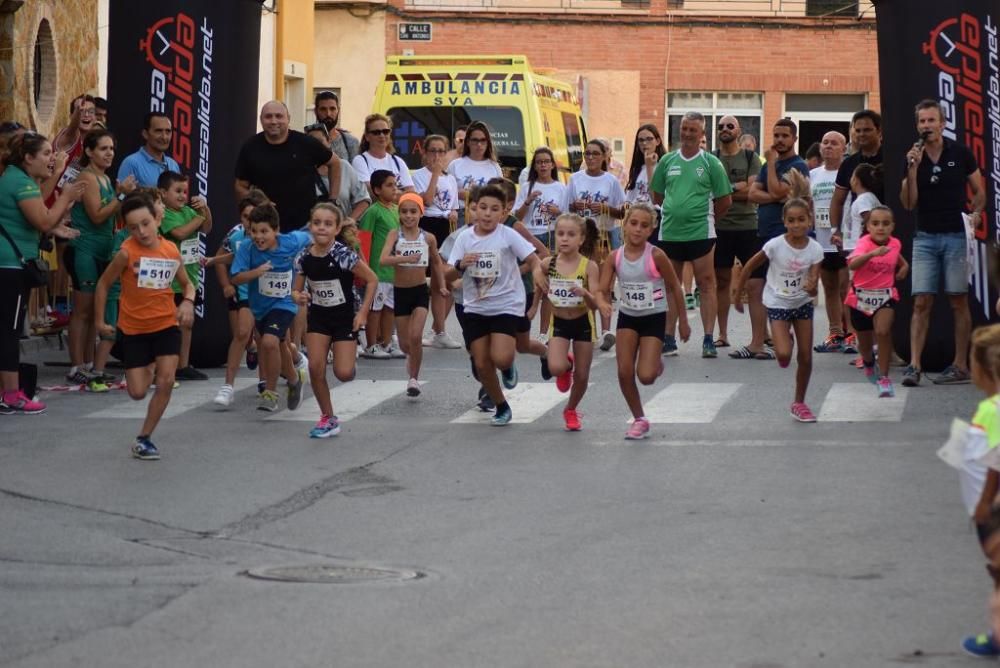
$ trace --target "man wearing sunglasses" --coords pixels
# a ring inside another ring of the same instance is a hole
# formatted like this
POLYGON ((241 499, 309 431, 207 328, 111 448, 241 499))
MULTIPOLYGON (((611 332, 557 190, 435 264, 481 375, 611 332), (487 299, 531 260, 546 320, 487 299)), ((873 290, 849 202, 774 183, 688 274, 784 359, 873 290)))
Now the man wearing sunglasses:
POLYGON ((942 281, 954 316, 955 355, 952 364, 932 380, 936 384, 957 384, 970 382, 968 359, 971 319, 968 301, 968 272, 965 225, 980 222, 986 201, 982 175, 974 155, 965 145, 943 137, 944 113, 936 100, 924 100, 914 108, 919 139, 906 155, 900 197, 903 207, 916 213, 916 228, 913 241, 911 269, 911 291, 914 301, 910 326, 911 352, 910 364, 904 371, 902 385, 910 387, 918 385, 921 377, 921 357, 926 340, 934 298, 942 281), (970 223, 966 223, 967 188, 972 194, 970 223))

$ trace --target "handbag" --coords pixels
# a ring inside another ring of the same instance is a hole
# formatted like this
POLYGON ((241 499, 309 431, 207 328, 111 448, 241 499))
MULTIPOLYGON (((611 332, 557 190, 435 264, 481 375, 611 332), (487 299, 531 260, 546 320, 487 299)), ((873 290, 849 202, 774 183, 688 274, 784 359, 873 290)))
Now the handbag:
POLYGON ((24 272, 24 284, 29 288, 45 287, 48 283, 49 264, 42 258, 34 258, 30 260, 26 260, 11 236, 1 224, 0 227, 0 232, 10 245, 18 259, 24 272))

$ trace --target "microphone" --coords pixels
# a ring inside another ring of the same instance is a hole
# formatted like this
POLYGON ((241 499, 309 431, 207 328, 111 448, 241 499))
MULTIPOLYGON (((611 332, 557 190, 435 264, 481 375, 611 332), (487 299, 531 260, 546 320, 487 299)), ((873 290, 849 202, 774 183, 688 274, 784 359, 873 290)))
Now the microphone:
MULTIPOLYGON (((927 139, 931 136, 932 132, 929 130, 925 130, 920 133, 918 140, 914 146, 919 149, 923 149, 924 146, 927 139)), ((915 160, 911 159, 909 161, 909 165, 913 165, 915 160)))

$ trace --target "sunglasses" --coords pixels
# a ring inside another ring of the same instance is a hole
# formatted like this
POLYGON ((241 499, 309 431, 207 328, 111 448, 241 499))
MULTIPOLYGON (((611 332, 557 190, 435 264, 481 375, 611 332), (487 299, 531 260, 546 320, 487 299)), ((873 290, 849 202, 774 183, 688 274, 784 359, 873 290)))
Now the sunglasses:
POLYGON ((304 127, 304 132, 308 133, 310 132, 317 131, 321 132, 328 137, 329 133, 326 127, 323 123, 314 123, 304 127))
POLYGON ((369 130, 367 134, 374 135, 382 135, 387 136, 391 133, 391 129, 387 128, 383 129, 369 130))
POLYGON ((730 123, 721 123, 718 125, 718 129, 721 130, 729 129, 731 130, 737 128, 736 124, 730 123))
POLYGON ((603 153, 602 152, 594 151, 586 151, 584 154, 585 157, 602 157, 603 153))
POLYGON ((467 143, 474 144, 484 144, 488 141, 487 140, 486 138, 468 138, 465 140, 467 143))

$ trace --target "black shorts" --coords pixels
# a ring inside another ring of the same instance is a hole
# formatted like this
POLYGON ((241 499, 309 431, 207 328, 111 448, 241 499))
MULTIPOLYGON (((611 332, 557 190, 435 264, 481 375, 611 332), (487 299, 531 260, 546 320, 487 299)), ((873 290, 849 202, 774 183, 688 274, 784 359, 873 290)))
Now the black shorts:
POLYGON ((174 326, 152 333, 130 335, 122 333, 120 338, 122 358, 122 362, 125 369, 145 367, 154 362, 158 357, 167 356, 179 356, 181 345, 181 333, 179 327, 174 326))
POLYGON ((826 251, 821 264, 821 271, 837 271, 848 266, 846 255, 838 251, 826 251))
POLYGON ((437 243, 437 247, 440 249, 444 242, 450 234, 451 229, 449 220, 446 218, 423 216, 419 222, 419 228, 433 235, 437 243))
POLYGON ((318 334, 330 337, 334 341, 357 341, 356 334, 353 330, 353 313, 346 314, 342 313, 338 314, 321 309, 311 308, 307 314, 307 322, 306 333, 318 334))
POLYGON ((681 262, 694 261, 708 254, 715 246, 717 240, 713 239, 698 240, 692 241, 664 241, 660 247, 672 261, 681 262))
POLYGON ((874 314, 884 309, 895 309, 896 300, 890 300, 884 304, 871 315, 868 315, 861 311, 855 308, 850 308, 850 319, 852 326, 856 332, 868 332, 874 330, 874 314))
POLYGON ((526 316, 530 310, 533 303, 534 292, 526 294, 525 315, 518 320, 517 333, 528 333, 531 329, 531 320, 526 316))
POLYGON ((519 322, 523 317, 510 314, 484 315, 473 313, 466 311, 464 315, 463 336, 470 345, 478 339, 494 334, 502 334, 515 338, 517 333, 519 322))
POLYGON ((282 309, 273 309, 255 322, 255 326, 259 336, 272 335, 281 340, 284 338, 289 328, 295 319, 297 313, 282 309))
MULTIPOLYGON (((226 300, 227 302, 227 307, 229 311, 238 311, 244 308, 249 308, 249 304, 248 300, 238 298, 238 294, 235 294, 234 296, 226 300)), ((196 294, 196 301, 198 299, 196 294)))
POLYGON ((714 264, 715 268, 724 269, 732 268, 737 258, 743 265, 755 254, 761 250, 761 241, 757 234, 756 230, 717 230, 717 239, 715 249, 714 264))
POLYGON ((587 314, 571 319, 566 319, 554 316, 552 325, 551 338, 562 338, 571 341, 590 342, 594 342, 593 329, 589 315, 587 314))
POLYGON ((628 329, 636 331, 639 337, 654 337, 662 341, 665 334, 666 326, 666 312, 661 312, 643 316, 634 316, 619 312, 616 330, 628 329))
POLYGON ((426 283, 411 287, 394 287, 393 299, 394 301, 394 312, 396 317, 408 317, 418 308, 429 309, 429 291, 426 283))

